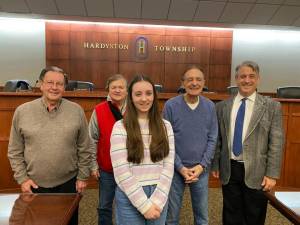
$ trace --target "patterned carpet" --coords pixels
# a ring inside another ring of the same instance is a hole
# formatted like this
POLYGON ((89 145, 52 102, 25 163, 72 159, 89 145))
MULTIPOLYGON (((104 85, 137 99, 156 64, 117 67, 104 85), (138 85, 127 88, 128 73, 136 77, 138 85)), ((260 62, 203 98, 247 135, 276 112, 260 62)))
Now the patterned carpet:
MULTIPOLYGON (((84 192, 83 197, 80 203, 79 220, 79 225, 97 225, 97 215, 98 193, 98 189, 89 189, 84 192)), ((209 188, 209 224, 214 225, 221 225, 222 201, 222 196, 220 188, 209 188)), ((188 188, 185 192, 183 206, 181 211, 180 220, 180 225, 193 225, 193 219, 189 193, 188 188)), ((293 225, 289 221, 282 216, 276 209, 269 205, 268 208, 267 217, 265 225, 293 225)))

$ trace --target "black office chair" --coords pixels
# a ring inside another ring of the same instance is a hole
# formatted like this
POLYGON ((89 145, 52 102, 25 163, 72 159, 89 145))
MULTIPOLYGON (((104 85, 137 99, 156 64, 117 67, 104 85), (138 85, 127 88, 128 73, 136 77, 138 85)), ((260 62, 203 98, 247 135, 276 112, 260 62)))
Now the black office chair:
POLYGON ((154 85, 156 92, 162 93, 160 92, 163 92, 163 86, 160 84, 156 84, 154 85))
POLYGON ((69 80, 67 85, 66 86, 65 90, 67 91, 82 90, 86 90, 93 91, 95 87, 95 86, 92 82, 80 81, 73 80, 69 80))
POLYGON ((182 86, 181 86, 177 89, 177 93, 182 94, 186 93, 186 91, 184 87, 182 86))
POLYGON ((236 95, 238 92, 238 87, 236 86, 231 86, 227 87, 227 92, 231 95, 236 95))
POLYGON ((285 98, 300 99, 300 86, 287 86, 283 87, 278 87, 277 90, 277 97, 280 98, 285 98))
POLYGON ((5 84, 4 88, 3 89, 4 92, 11 92, 24 91, 31 90, 31 87, 28 81, 26 80, 19 80, 15 79, 17 80, 8 80, 5 84))
POLYGON ((65 88, 66 91, 73 91, 77 89, 77 81, 75 80, 69 80, 65 88))
POLYGON ((77 81, 77 89, 75 90, 86 90, 93 91, 95 87, 95 85, 91 82, 81 81, 77 81))
POLYGON ((209 92, 209 90, 207 86, 204 86, 202 90, 202 92, 209 92))

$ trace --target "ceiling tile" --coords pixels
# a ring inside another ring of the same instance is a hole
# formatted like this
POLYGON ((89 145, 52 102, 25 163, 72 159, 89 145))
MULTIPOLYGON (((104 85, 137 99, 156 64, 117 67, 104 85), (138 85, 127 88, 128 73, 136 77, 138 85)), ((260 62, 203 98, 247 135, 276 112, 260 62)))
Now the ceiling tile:
POLYGON ((283 3, 286 5, 300 5, 300 1, 298 0, 287 0, 283 3))
POLYGON ((268 24, 271 25, 288 26, 292 25, 295 20, 300 16, 300 7, 292 6, 281 6, 279 9, 268 24))
POLYGON ((29 8, 30 8, 31 12, 37 14, 42 14, 53 15, 58 14, 56 6, 53 0, 42 0, 44 1, 38 0, 26 0, 29 8))
POLYGON ((116 17, 125 18, 140 18, 141 14, 141 0, 114 0, 115 14, 116 17))
POLYGON ((280 6, 278 5, 260 4, 256 4, 252 9, 248 16, 244 22, 246 24, 265 24, 271 19, 273 15, 280 6))
POLYGON ((248 13, 251 9, 253 5, 254 4, 246 3, 227 3, 227 6, 226 4, 225 9, 220 19, 219 18, 219 22, 232 23, 238 24, 243 22, 248 13))
POLYGON ((19 13, 30 13, 30 11, 27 6, 24 0, 1 0, 1 7, 4 12, 19 13))
POLYGON ((203 1, 202 1, 200 1, 196 15, 194 19, 196 21, 202 21, 213 22, 217 22, 224 8, 226 3, 224 2, 203 1))
POLYGON ((86 4, 87 12, 88 16, 111 17, 115 16, 114 15, 113 10, 113 0, 85 0, 86 4))
POLYGON ((142 3, 142 18, 149 19, 167 19, 170 2, 170 0, 143 0, 142 3))
POLYGON ((274 4, 280 4, 284 2, 286 0, 257 0, 256 4, 257 3, 261 3, 274 4))
POLYGON ((82 16, 86 16, 86 12, 83 0, 71 0, 73 1, 65 0, 56 0, 56 3, 60 14, 63 15, 67 15, 82 16))
POLYGON ((257 1, 255 0, 228 0, 228 2, 242 3, 253 3, 257 1))
POLYGON ((197 6, 199 2, 198 1, 188 0, 172 0, 171 5, 169 12, 168 19, 171 20, 176 20, 189 21, 193 20, 197 6))

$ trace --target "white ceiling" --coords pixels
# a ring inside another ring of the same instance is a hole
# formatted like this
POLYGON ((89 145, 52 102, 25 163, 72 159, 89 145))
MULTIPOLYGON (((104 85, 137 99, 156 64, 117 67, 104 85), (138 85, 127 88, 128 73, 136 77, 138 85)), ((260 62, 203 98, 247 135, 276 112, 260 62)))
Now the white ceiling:
POLYGON ((210 24, 220 26, 228 27, 260 25, 285 26, 295 29, 300 29, 300 0, 212 0, 208 1, 204 0, 0 0, 0 16, 6 16, 17 15, 38 18, 64 19, 77 20, 100 21, 104 19, 118 20, 120 21, 128 19, 144 19, 140 21, 150 20, 155 23, 159 23, 170 22, 174 24, 178 23, 193 24, 210 24))

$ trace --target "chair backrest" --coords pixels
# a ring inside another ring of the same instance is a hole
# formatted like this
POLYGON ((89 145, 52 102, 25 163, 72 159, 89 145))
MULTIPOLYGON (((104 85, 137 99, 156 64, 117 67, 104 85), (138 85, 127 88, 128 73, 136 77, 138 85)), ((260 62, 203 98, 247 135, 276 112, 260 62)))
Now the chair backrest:
POLYGON ((227 87, 227 90, 230 95, 236 95, 238 92, 238 87, 236 86, 231 86, 227 87))
POLYGON ((86 90, 93 91, 95 87, 95 85, 91 82, 81 81, 77 81, 77 89, 75 90, 86 90))
POLYGON ((75 80, 69 80, 65 88, 66 91, 73 91, 77 89, 77 81, 75 80))
POLYGON ((184 87, 182 86, 181 86, 177 89, 177 93, 182 94, 186 93, 186 91, 184 87))
POLYGON ((5 84, 5 85, 3 89, 3 91, 8 92, 13 92, 22 91, 31 90, 31 87, 28 81, 26 80, 19 80, 15 79, 17 80, 8 80, 5 84))
POLYGON ((207 86, 204 86, 202 90, 204 92, 209 92, 209 90, 207 86))
POLYGON ((300 86, 287 86, 283 87, 278 87, 277 90, 277 97, 280 98, 287 98, 300 99, 300 86))
POLYGON ((91 82, 81 81, 73 80, 69 80, 67 85, 66 86, 65 90, 67 91, 82 90, 86 90, 93 91, 95 87, 95 85, 91 82))
POLYGON ((154 85, 156 92, 163 92, 163 86, 160 84, 156 84, 154 85))

